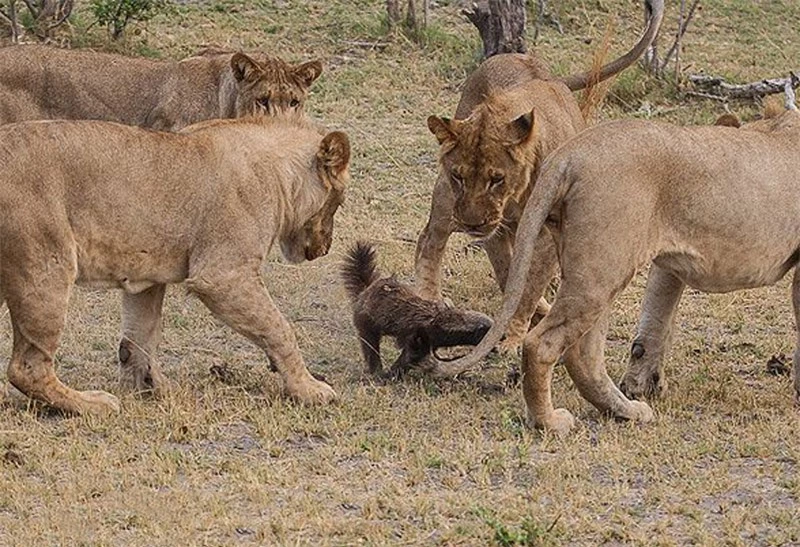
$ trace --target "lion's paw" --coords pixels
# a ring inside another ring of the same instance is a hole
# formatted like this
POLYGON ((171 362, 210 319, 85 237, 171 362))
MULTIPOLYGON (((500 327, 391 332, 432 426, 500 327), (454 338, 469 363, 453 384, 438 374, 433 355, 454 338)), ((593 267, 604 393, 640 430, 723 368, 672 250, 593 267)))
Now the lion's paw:
POLYGON ((148 370, 135 369, 131 370, 120 369, 119 385, 122 390, 133 393, 151 395, 157 398, 161 398, 167 395, 173 388, 172 383, 161 371, 158 367, 148 367, 148 370))
POLYGON ((575 420, 573 416, 568 410, 561 408, 554 410, 550 415, 540 422, 534 420, 532 425, 538 429, 543 429, 561 435, 568 433, 575 426, 575 420))
POLYGON ((82 391, 78 393, 80 400, 76 403, 82 414, 93 414, 97 415, 116 414, 120 412, 120 403, 118 398, 111 394, 103 391, 82 391))
POLYGON ((638 375, 633 374, 629 372, 624 375, 620 383, 620 389, 628 398, 633 399, 655 398, 659 397, 666 391, 667 385, 666 378, 656 371, 651 374, 645 372, 638 375))
POLYGON ((523 336, 506 336, 497 346, 497 350, 502 357, 512 357, 519 356, 523 339, 523 336))
POLYGON ((308 381, 304 383, 295 385, 287 388, 289 396, 295 400, 304 404, 326 404, 336 400, 338 396, 331 386, 324 382, 312 378, 308 381))
POLYGON ((642 423, 651 422, 654 418, 654 414, 650 406, 646 403, 638 401, 630 401, 630 407, 626 410, 625 415, 621 415, 620 417, 625 419, 642 423))

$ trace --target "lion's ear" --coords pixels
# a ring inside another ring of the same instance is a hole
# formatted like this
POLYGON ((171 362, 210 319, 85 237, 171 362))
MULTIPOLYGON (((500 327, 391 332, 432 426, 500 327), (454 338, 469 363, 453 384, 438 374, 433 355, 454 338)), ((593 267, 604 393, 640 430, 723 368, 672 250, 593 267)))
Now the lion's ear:
POLYGON ((432 115, 427 118, 427 124, 429 129, 436 137, 440 145, 447 143, 452 143, 457 140, 460 123, 456 120, 452 120, 448 118, 440 118, 432 115))
POLYGON ((322 62, 318 60, 307 62, 295 68, 294 73, 297 79, 306 87, 310 87, 313 82, 320 76, 323 70, 322 62))
POLYGON ((262 71, 261 69, 255 61, 243 53, 239 52, 233 55, 231 59, 231 66, 234 76, 237 81, 254 81, 261 75, 262 71))
POLYGON ((350 158, 350 147, 349 140, 346 134, 340 131, 333 131, 325 136, 320 144, 317 156, 318 161, 334 176, 340 175, 348 166, 350 158))
POLYGON ((510 140, 512 144, 521 145, 530 142, 532 138, 536 135, 536 122, 535 111, 532 109, 530 113, 524 114, 512 121, 509 127, 510 136, 510 140))
POLYGON ((728 113, 722 115, 715 121, 714 125, 719 126, 724 126, 737 128, 741 127, 740 120, 735 115, 728 113))

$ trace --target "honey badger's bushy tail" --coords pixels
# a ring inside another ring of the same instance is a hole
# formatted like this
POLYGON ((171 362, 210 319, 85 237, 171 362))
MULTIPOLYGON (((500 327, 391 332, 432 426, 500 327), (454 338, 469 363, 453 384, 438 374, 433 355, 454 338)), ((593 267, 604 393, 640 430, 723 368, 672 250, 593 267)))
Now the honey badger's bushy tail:
POLYGON ((364 290, 371 284, 380 277, 376 264, 375 251, 374 247, 369 243, 362 241, 358 241, 346 254, 341 267, 341 276, 348 293, 352 301, 355 301, 364 290))

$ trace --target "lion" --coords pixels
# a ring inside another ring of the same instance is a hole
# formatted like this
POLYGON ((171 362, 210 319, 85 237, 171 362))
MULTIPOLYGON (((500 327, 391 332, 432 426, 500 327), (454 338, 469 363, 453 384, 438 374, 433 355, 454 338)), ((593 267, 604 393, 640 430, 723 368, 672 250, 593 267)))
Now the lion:
MULTIPOLYGON (((415 279, 420 296, 430 299, 441 299, 441 266, 448 239, 453 232, 463 232, 472 237, 481 238, 501 291, 505 288, 515 235, 523 206, 538 175, 542 161, 556 148, 586 127, 586 122, 572 93, 616 74, 634 62, 650 44, 658 31, 664 10, 663 0, 647 0, 649 15, 646 28, 641 38, 628 53, 598 70, 559 79, 553 78, 544 63, 533 55, 503 54, 489 57, 467 80, 453 120, 430 115, 426 123, 440 144, 439 176, 433 189, 429 220, 418 238, 415 261, 415 279)), ((526 298, 508 328, 503 349, 510 350, 517 346, 528 329, 537 306, 541 316, 550 308, 544 299, 532 300, 526 298)), ((554 250, 538 247, 537 262, 549 263, 553 276, 556 272, 554 250)))
POLYGON ((492 323, 491 318, 479 312, 453 308, 440 301, 433 301, 420 298, 411 287, 393 277, 381 277, 377 268, 374 246, 365 242, 357 242, 346 255, 341 268, 341 275, 353 307, 353 321, 359 336, 362 353, 369 373, 399 379, 410 369, 428 360, 439 348, 466 345, 476 345, 488 331, 492 323), (393 336, 402 352, 387 373, 383 373, 380 351, 380 344, 382 336, 393 336))
MULTIPOLYGON (((795 269, 792 291, 795 314, 800 321, 800 253, 796 236, 800 231, 800 186, 797 174, 800 112, 787 111, 772 119, 755 122, 750 130, 722 125, 683 127, 653 121, 633 120, 604 123, 581 133, 547 158, 521 218, 502 309, 492 329, 471 354, 459 361, 440 365, 436 373, 451 375, 474 366, 497 343, 526 292, 539 296, 549 280, 547 267, 532 261, 544 237, 558 248, 563 278, 551 310, 524 339, 522 367, 524 397, 531 426, 564 432, 575 424, 568 410, 552 408, 551 385, 553 366, 561 355, 569 373, 582 395, 598 409, 618 418, 647 422, 654 417, 647 403, 628 399, 607 376, 602 356, 611 304, 640 268, 652 263, 637 337, 645 363, 634 363, 625 380, 635 387, 657 381, 680 294, 686 285, 705 292, 726 292, 775 284, 790 270, 795 269)), ((794 385, 796 401, 800 402, 800 349, 794 359, 794 385)))
POLYGON ((261 113, 274 114, 302 112, 310 86, 322 73, 322 63, 317 60, 293 66, 277 58, 261 53, 224 52, 220 50, 209 50, 179 61, 159 61, 84 50, 69 50, 37 45, 0 47, 0 124, 39 119, 88 119, 113 121, 172 132, 205 119, 232 118, 261 113))
POLYGON ((103 121, 50 121, 24 122, 0 127, 0 303, 6 302, 15 336, 7 376, 12 385, 28 396, 68 413, 97 413, 119 410, 117 398, 103 391, 77 391, 60 383, 52 365, 64 322, 72 285, 123 289, 123 357, 120 361, 122 382, 128 387, 157 389, 164 378, 154 358, 160 338, 162 302, 167 284, 183 282, 218 318, 262 348, 280 372, 288 395, 302 402, 325 402, 337 397, 331 386, 312 377, 305 365, 292 329, 271 299, 260 274, 260 266, 276 242, 287 260, 296 263, 325 255, 331 246, 334 215, 342 201, 349 174, 350 145, 346 134, 336 131, 324 134, 304 119, 263 117, 201 122, 178 133, 164 133, 103 121))

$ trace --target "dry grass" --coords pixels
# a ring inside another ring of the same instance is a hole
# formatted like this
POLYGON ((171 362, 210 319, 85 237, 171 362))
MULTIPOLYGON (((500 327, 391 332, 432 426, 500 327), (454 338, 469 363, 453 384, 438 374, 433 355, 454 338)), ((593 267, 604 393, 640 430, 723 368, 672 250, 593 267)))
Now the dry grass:
MULTIPOLYGON (((268 372, 263 356, 177 288, 168 293, 161 361, 181 389, 163 402, 124 397, 122 415, 110 419, 64 418, 15 400, 0 409, 0 545, 449 544, 800 545, 798 412, 792 407, 790 379, 766 374, 766 361, 773 353, 791 353, 795 338, 787 282, 762 290, 710 296, 689 292, 682 303, 675 346, 669 359, 669 393, 655 404, 657 422, 642 427, 605 420, 580 397, 562 369, 557 370, 553 397, 576 413, 579 428, 562 440, 524 429, 519 391, 502 388, 504 362, 494 362, 479 379, 435 382, 420 377, 390 386, 376 386, 364 378, 344 293, 335 273, 343 249, 358 236, 378 241, 383 268, 408 275, 412 269, 414 240, 425 221, 436 168, 436 145, 423 124, 427 115, 452 113, 464 75, 476 66, 477 33, 459 17, 456 1, 439 1, 423 47, 384 33, 382 1, 234 1, 188 2, 114 49, 177 58, 210 43, 271 50, 293 60, 322 56, 327 67, 310 100, 312 115, 349 132, 354 145, 352 190, 337 220, 337 240, 330 256, 299 267, 270 262, 264 276, 280 307, 293 321, 310 367, 328 376, 343 399, 329 408, 302 408, 280 399, 278 377, 268 372)), ((795 23, 800 17, 797 2, 707 1, 685 38, 684 66, 745 81, 786 73, 800 56, 795 23)), ((120 297, 112 292, 76 291, 59 356, 60 376, 73 387, 114 389, 120 297)), ((560 74, 586 68, 610 18, 617 18, 613 55, 632 42, 642 19, 638 2, 566 0, 558 4, 566 35, 546 29, 536 49, 560 74)), ((683 123, 707 123, 724 111, 720 103, 689 101, 632 69, 616 81, 602 117, 646 116, 683 123)), ((448 293, 459 304, 491 312, 500 302, 484 257, 462 251, 465 240, 455 237, 448 258, 448 293)), ((617 303, 608 342, 607 363, 614 377, 621 376, 642 293, 641 275, 617 303)), ((86 38, 77 31, 73 43, 110 48, 96 28, 86 38)), ((5 319, 0 330, 0 355, 10 355, 10 327, 5 319)), ((756 106, 730 105, 746 118, 755 116, 756 106)))

